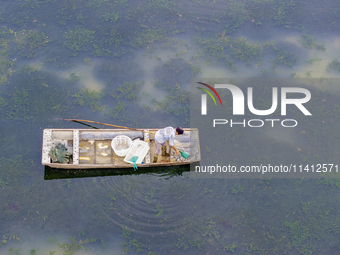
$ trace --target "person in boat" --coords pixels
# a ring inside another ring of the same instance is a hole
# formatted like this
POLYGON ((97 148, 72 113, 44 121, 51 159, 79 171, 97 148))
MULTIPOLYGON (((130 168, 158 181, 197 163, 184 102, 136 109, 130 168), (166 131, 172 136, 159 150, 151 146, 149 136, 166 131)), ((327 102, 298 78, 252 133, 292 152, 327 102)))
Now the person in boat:
POLYGON ((174 147, 174 140, 176 135, 181 135, 185 132, 184 131, 181 127, 177 127, 176 129, 172 127, 166 127, 166 128, 158 130, 155 135, 155 155, 157 155, 160 153, 161 147, 162 146, 166 146, 167 142, 169 142, 169 146, 173 149, 175 150, 176 154, 179 154, 179 150, 174 147))

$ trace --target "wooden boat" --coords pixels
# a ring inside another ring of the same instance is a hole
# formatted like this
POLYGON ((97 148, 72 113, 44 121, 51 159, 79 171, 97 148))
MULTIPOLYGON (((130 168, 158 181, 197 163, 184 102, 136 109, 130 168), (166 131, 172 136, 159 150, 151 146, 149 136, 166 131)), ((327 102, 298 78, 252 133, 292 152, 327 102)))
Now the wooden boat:
POLYGON ((158 156, 156 162, 154 153, 155 147, 154 135, 158 129, 145 129, 137 131, 122 129, 44 129, 43 133, 42 156, 42 164, 51 168, 72 169, 88 169, 111 168, 133 168, 132 163, 124 161, 124 156, 118 156, 114 151, 111 145, 112 140, 118 136, 127 136, 133 140, 139 140, 148 144, 148 149, 142 163, 137 165, 138 167, 155 167, 160 166, 183 165, 199 162, 201 159, 198 129, 190 129, 184 128, 184 135, 176 135, 174 146, 179 150, 190 154, 190 156, 186 159, 175 153, 171 148, 167 148, 168 152, 158 156), (59 163, 58 161, 52 164, 51 151, 52 150, 61 144, 66 148, 68 153, 72 155, 69 163, 59 163))

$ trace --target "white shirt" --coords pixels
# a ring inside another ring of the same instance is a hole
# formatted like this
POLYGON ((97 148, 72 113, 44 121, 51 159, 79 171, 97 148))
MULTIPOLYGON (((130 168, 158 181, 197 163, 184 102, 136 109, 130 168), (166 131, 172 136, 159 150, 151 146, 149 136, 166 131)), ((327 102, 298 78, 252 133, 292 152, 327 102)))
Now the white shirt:
POLYGON ((175 129, 172 127, 166 127, 166 128, 158 130, 155 135, 155 139, 156 139, 158 143, 162 144, 167 141, 169 141, 169 145, 172 146, 174 145, 174 141, 176 134, 176 129, 175 129))

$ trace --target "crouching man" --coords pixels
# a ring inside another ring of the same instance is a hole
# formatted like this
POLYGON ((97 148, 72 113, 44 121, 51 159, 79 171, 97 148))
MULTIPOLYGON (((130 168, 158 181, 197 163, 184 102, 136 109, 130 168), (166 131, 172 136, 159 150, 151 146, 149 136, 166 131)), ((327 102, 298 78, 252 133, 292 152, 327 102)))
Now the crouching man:
POLYGON ((182 135, 184 132, 182 128, 181 127, 177 127, 175 130, 173 127, 166 127, 166 128, 158 130, 155 135, 155 156, 158 155, 157 159, 157 163, 159 163, 161 147, 166 145, 168 141, 170 147, 175 150, 176 154, 179 154, 179 150, 174 147, 174 140, 176 135, 182 135))

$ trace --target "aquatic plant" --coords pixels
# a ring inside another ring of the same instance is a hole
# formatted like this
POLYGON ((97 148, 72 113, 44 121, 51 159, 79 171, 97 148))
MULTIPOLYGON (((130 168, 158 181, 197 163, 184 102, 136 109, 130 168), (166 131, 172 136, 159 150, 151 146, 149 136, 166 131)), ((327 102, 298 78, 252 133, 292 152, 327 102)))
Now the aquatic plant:
POLYGON ((119 54, 117 53, 113 53, 109 50, 103 48, 102 49, 100 45, 95 44, 91 45, 93 46, 94 50, 93 52, 94 56, 98 57, 99 56, 107 56, 105 57, 114 56, 119 57, 126 52, 120 52, 119 54))
POLYGON ((13 63, 10 62, 3 58, 3 57, 0 51, 0 84, 7 82, 7 77, 12 75, 12 71, 13 63))
POLYGON ((119 13, 109 12, 107 12, 105 13, 99 18, 105 21, 109 21, 109 19, 111 23, 115 23, 120 17, 119 13))
POLYGON ((221 58, 221 55, 224 55, 224 48, 225 48, 231 45, 230 37, 225 35, 225 31, 221 34, 221 38, 209 38, 203 39, 197 36, 195 38, 196 43, 197 43, 202 47, 203 47, 205 53, 210 56, 217 57, 217 59, 221 58))
MULTIPOLYGON (((0 159, 0 169, 1 171, 0 178, 4 180, 6 180, 2 182, 2 190, 8 190, 14 188, 21 184, 19 184, 21 180, 21 177, 25 174, 27 174, 27 171, 28 167, 32 167, 31 163, 27 161, 23 161, 21 156, 14 156, 10 158, 6 158, 2 157, 0 159)), ((19 210, 20 210, 20 204, 16 202, 12 201, 5 205, 8 206, 7 210, 11 212, 15 212, 19 210)), ((15 235, 14 237, 9 236, 10 239, 15 239, 15 235)), ((3 209, 5 210, 5 206, 4 207, 3 209)))
POLYGON ((110 108, 109 113, 111 117, 116 118, 121 118, 125 116, 126 109, 124 108, 128 105, 124 103, 119 101, 115 107, 114 108, 110 108))
POLYGON ((87 4, 90 9, 96 9, 100 8, 104 5, 110 1, 108 0, 89 0, 87 4))
POLYGON ((0 48, 1 46, 0 55, 0 84, 6 82, 8 76, 9 78, 12 74, 12 68, 16 59, 9 59, 9 52, 10 48, 9 47, 9 43, 12 39, 12 37, 17 34, 12 29, 8 28, 4 27, 6 28, 0 28, 0 48))
POLYGON ((125 228, 122 228, 122 234, 120 236, 125 239, 128 239, 130 237, 131 233, 131 231, 125 228))
POLYGON ((177 238, 178 242, 175 244, 179 250, 180 249, 183 248, 183 250, 185 250, 189 248, 184 241, 184 237, 180 238, 177 238))
POLYGON ((156 10, 169 11, 173 11, 175 6, 175 3, 173 1, 167 0, 148 0, 147 4, 146 2, 146 7, 147 9, 156 10))
POLYGON ((118 87, 116 90, 111 93, 111 96, 117 100, 118 100, 121 98, 123 98, 134 101, 139 101, 141 98, 137 96, 140 94, 141 89, 141 85, 142 83, 129 84, 128 82, 124 82, 124 84, 123 85, 118 87))
POLYGON ((65 67, 66 68, 67 67, 67 63, 61 63, 57 66, 60 67, 64 68, 65 67))
POLYGON ((166 113, 175 114, 173 115, 178 116, 183 115, 188 116, 189 112, 189 95, 190 93, 188 91, 184 90, 177 84, 172 88, 170 88, 167 84, 163 84, 157 81, 156 81, 154 85, 155 87, 159 87, 168 90, 168 94, 165 99, 161 101, 157 101, 155 98, 151 100, 156 104, 156 105, 158 109, 166 113))
POLYGON ((231 244, 230 244, 224 247, 225 251, 230 252, 234 252, 235 250, 238 246, 237 244, 233 243, 231 244))
POLYGON ((135 239, 131 239, 133 240, 130 240, 129 244, 135 249, 137 253, 140 252, 144 251, 143 250, 142 248, 145 246, 141 243, 137 242, 137 240, 135 239))
POLYGON ((57 243, 58 239, 57 240, 58 235, 51 237, 50 235, 49 237, 46 241, 51 244, 53 244, 57 243))
POLYGON ((244 188, 240 185, 239 185, 235 188, 231 187, 231 192, 234 194, 243 193, 244 192, 244 188))
POLYGON ((245 8, 245 4, 237 1, 231 0, 229 0, 229 3, 227 11, 227 19, 226 23, 225 28, 226 33, 231 33, 233 32, 245 22, 246 12, 245 8))
POLYGON ((85 63, 89 65, 91 65, 91 58, 87 57, 84 58, 84 63, 85 63))
POLYGON ((303 214, 304 213, 308 213, 308 212, 310 208, 310 202, 303 202, 301 199, 301 205, 303 214))
POLYGON ((141 47, 145 47, 152 43, 164 41, 167 39, 166 32, 164 29, 160 29, 154 28, 152 29, 148 29, 137 33, 134 39, 131 43, 133 47, 138 49, 141 47))
POLYGON ((151 204, 152 200, 153 201, 155 189, 152 187, 151 186, 146 196, 145 197, 145 201, 149 204, 151 204))
POLYGON ((27 64, 24 65, 18 70, 15 72, 18 74, 30 75, 32 73, 39 70, 39 68, 38 67, 27 64))
POLYGON ((58 19, 57 23, 60 25, 65 25, 67 24, 67 20, 71 20, 73 14, 76 9, 76 6, 74 5, 72 6, 71 4, 67 3, 62 8, 58 10, 58 19))
POLYGON ((4 236, 3 234, 2 240, 0 242, 0 247, 4 246, 3 245, 8 243, 8 241, 15 240, 19 242, 20 243, 21 243, 21 239, 16 235, 10 234, 5 234, 4 236))
POLYGON ((246 61, 247 64, 251 64, 252 60, 257 57, 257 60, 261 60, 263 58, 264 52, 263 52, 259 43, 255 44, 254 43, 250 43, 244 38, 234 38, 232 41, 233 48, 232 46, 231 51, 234 58, 242 61, 246 61))
POLYGON ((213 12, 212 16, 210 18, 210 24, 211 22, 220 23, 219 15, 218 15, 213 12))
POLYGON ((217 228, 216 222, 214 221, 209 217, 204 221, 203 220, 203 224, 199 225, 198 231, 201 236, 202 237, 206 237, 207 241, 211 242, 209 243, 213 242, 213 239, 216 239, 218 242, 220 238, 220 233, 217 228))
POLYGON ((307 78, 310 78, 311 76, 312 71, 308 71, 305 73, 307 78))
POLYGON ((43 46, 52 41, 42 32, 29 30, 30 31, 22 30, 16 36, 14 41, 17 45, 15 49, 15 50, 19 51, 19 55, 29 58, 36 57, 38 54, 38 49, 39 49, 43 46))
POLYGON ((192 248, 196 248, 200 249, 204 247, 205 243, 205 241, 203 240, 198 239, 193 241, 192 242, 189 238, 188 241, 188 242, 191 247, 192 248))
POLYGON ((64 252, 65 252, 64 255, 71 255, 76 251, 80 249, 86 250, 88 250, 81 245, 88 243, 96 242, 96 239, 94 238, 88 239, 88 238, 83 241, 81 240, 77 243, 75 240, 75 236, 74 238, 70 237, 71 241, 71 244, 67 243, 57 243, 60 248, 64 248, 65 249, 64 252))
POLYGON ((216 37, 214 38, 208 38, 204 39, 204 40, 197 36, 195 38, 196 43, 198 43, 200 47, 202 47, 208 64, 210 64, 212 57, 216 58, 217 62, 221 61, 225 62, 223 63, 234 71, 236 67, 234 64, 234 59, 230 58, 232 57, 227 54, 228 53, 227 48, 231 49, 232 45, 231 43, 232 43, 229 36, 225 36, 226 31, 225 31, 220 35, 216 35, 216 37))
POLYGON ((300 246, 307 238, 310 238, 309 228, 306 226, 297 221, 284 221, 282 225, 283 225, 283 227, 287 229, 289 237, 290 237, 292 241, 291 245, 294 247, 300 246))
POLYGON ((105 249, 106 247, 106 245, 103 238, 100 238, 102 247, 103 248, 105 249))
POLYGON ((316 59, 311 59, 307 61, 308 63, 312 64, 316 61, 320 61, 323 59, 319 58, 314 58, 316 59))
POLYGON ((69 83, 73 83, 79 81, 80 79, 80 77, 75 74, 77 73, 72 72, 70 75, 69 83))
POLYGON ((333 111, 337 116, 340 116, 340 105, 334 104, 333 111))
MULTIPOLYGON (((30 18, 28 12, 18 12, 18 14, 16 15, 7 15, 10 17, 6 18, 8 19, 2 19, 3 21, 1 22, 5 22, 5 20, 6 20, 6 23, 20 27, 26 27, 28 22, 30 18)), ((2 14, 6 13, 3 8, 3 10, 2 14)), ((32 7, 34 5, 33 3, 32 7)))
POLYGON ((7 93, 7 105, 3 107, 3 111, 8 118, 24 121, 36 119, 42 119, 47 116, 51 116, 51 114, 69 109, 70 102, 68 93, 65 89, 65 84, 61 85, 53 74, 39 71, 35 66, 23 65, 22 68, 15 72, 10 81, 17 85, 9 89, 7 93))
POLYGON ((33 249, 30 251, 31 255, 36 255, 36 252, 40 249, 33 249))
POLYGON ((298 59, 298 55, 295 55, 292 51, 288 52, 285 51, 280 49, 275 49, 275 51, 277 54, 276 58, 274 61, 274 66, 278 65, 276 64, 281 64, 285 65, 289 67, 293 66, 297 61, 298 59))
POLYGON ((284 24, 285 23, 284 20, 286 16, 286 8, 283 6, 279 6, 278 8, 274 8, 272 9, 276 12, 275 13, 273 17, 275 21, 275 25, 279 26, 284 24))
POLYGON ((79 92, 71 96, 76 98, 75 103, 81 106, 90 106, 93 110, 94 111, 100 111, 105 109, 105 106, 101 105, 98 103, 104 95, 104 93, 93 90, 89 90, 89 89, 84 88, 79 91, 79 92))
POLYGON ((32 117, 28 114, 30 110, 30 101, 29 93, 25 90, 19 90, 15 87, 12 91, 8 92, 8 96, 9 95, 11 99, 11 103, 9 105, 10 109, 7 112, 7 116, 11 119, 22 119, 26 121, 32 117))
POLYGON ((111 28, 110 33, 106 33, 106 34, 109 38, 110 39, 106 39, 104 43, 109 43, 110 45, 114 44, 116 48, 117 47, 123 44, 125 44, 125 40, 124 40, 121 32, 118 32, 116 28, 111 28))
POLYGON ((160 204, 156 205, 156 209, 152 210, 155 212, 157 212, 157 215, 156 213, 155 217, 159 217, 159 216, 163 215, 163 206, 159 203, 160 204))
POLYGON ((74 51, 87 51, 89 48, 89 44, 93 43, 95 36, 94 38, 95 31, 93 31, 83 28, 78 27, 74 30, 69 29, 64 35, 67 40, 64 44, 66 47, 74 51))
POLYGON ((332 69, 338 71, 336 72, 340 72, 340 63, 335 57, 332 62, 328 64, 327 69, 329 71, 332 69))
POLYGON ((15 249, 11 247, 9 247, 9 254, 18 255, 22 255, 22 253, 20 253, 21 248, 17 249, 15 249))
POLYGON ((251 243, 249 244, 244 244, 246 248, 247 252, 251 252, 251 254, 263 254, 263 253, 260 248, 251 243))
POLYGON ((303 46, 311 49, 311 47, 312 49, 316 41, 314 37, 315 36, 309 36, 306 34, 302 34, 302 44, 303 46))
POLYGON ((315 36, 309 36, 305 33, 303 34, 302 35, 302 45, 307 48, 311 49, 314 48, 322 50, 324 53, 326 49, 323 43, 322 44, 318 44, 314 37, 315 36))
POLYGON ((188 50, 188 46, 187 43, 183 40, 181 40, 177 38, 167 38, 160 46, 161 49, 176 49, 182 46, 187 48, 188 50))
POLYGON ((268 50, 276 55, 276 58, 272 61, 273 63, 273 65, 274 69, 277 65, 281 64, 290 67, 294 65, 297 61, 298 59, 298 55, 293 53, 293 51, 287 51, 276 46, 274 42, 272 41, 267 41, 264 45, 263 43, 263 48, 264 50, 268 50))
POLYGON ((316 184, 320 184, 329 186, 333 187, 340 188, 340 174, 336 173, 323 173, 320 178, 317 180, 316 184))
POLYGON ((0 178, 0 187, 4 187, 7 183, 5 182, 0 178))
POLYGON ((114 197, 115 194, 110 195, 112 194, 111 193, 108 195, 106 196, 110 198, 110 199, 115 201, 116 199, 115 195, 114 197))
POLYGON ((129 0, 116 0, 115 3, 117 6, 118 8, 118 6, 122 8, 128 7, 129 6, 128 1, 129 0))
POLYGON ((124 240, 124 242, 120 243, 123 249, 123 252, 124 254, 129 252, 129 246, 136 250, 137 253, 143 251, 143 249, 141 249, 145 246, 143 244, 138 242, 135 238, 133 239, 131 239, 131 231, 125 228, 122 228, 122 234, 119 236, 122 237, 124 240))
MULTIPOLYGON (((0 97, 0 109, 1 109, 8 104, 7 103, 7 102, 4 98, 0 97)), ((0 94, 1 96, 1 91, 0 94)))
POLYGON ((85 19, 82 13, 80 12, 77 16, 76 18, 77 22, 84 24, 85 24, 85 19))

